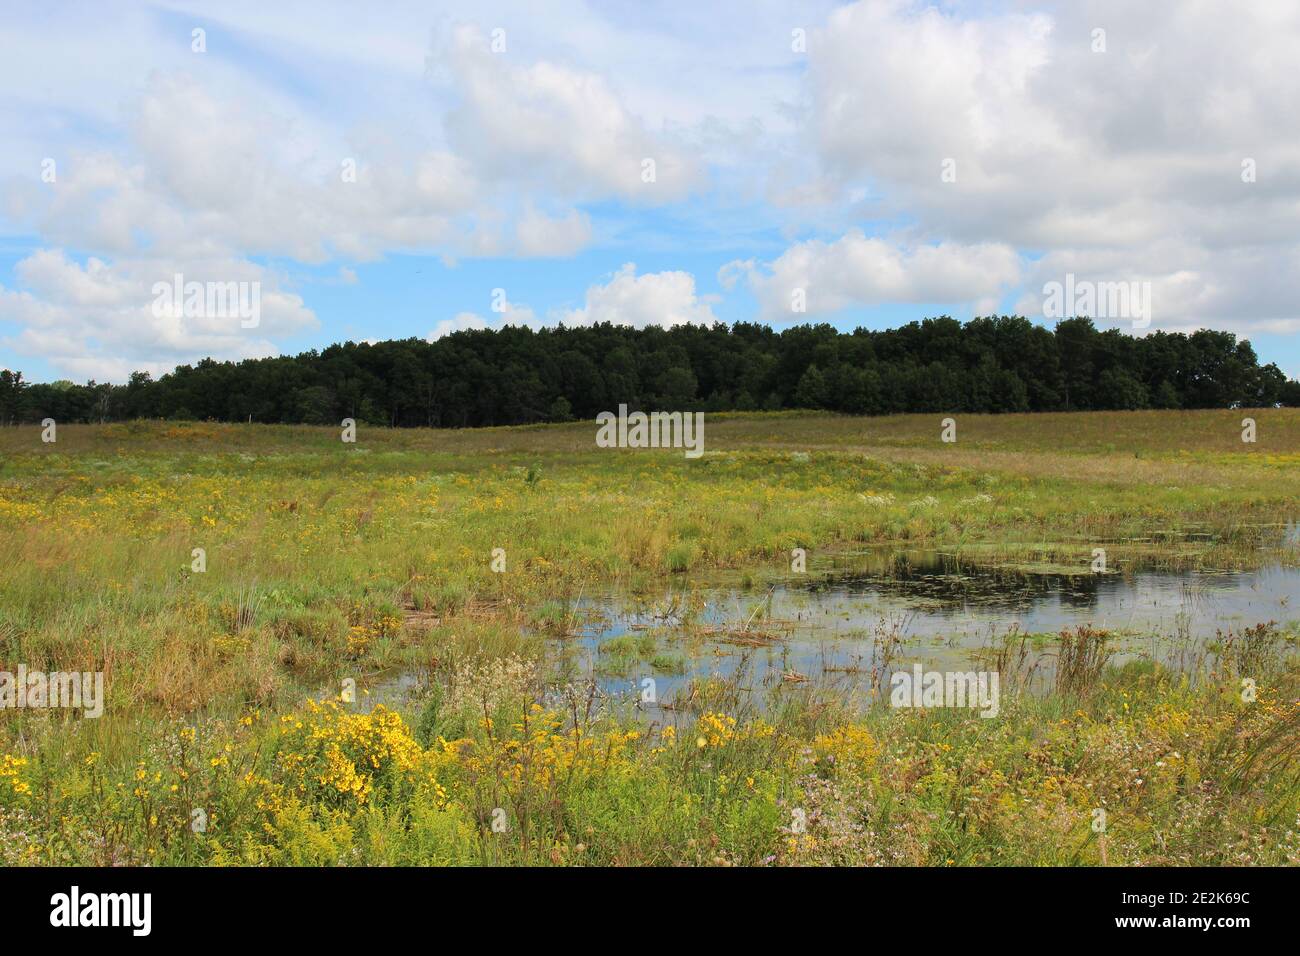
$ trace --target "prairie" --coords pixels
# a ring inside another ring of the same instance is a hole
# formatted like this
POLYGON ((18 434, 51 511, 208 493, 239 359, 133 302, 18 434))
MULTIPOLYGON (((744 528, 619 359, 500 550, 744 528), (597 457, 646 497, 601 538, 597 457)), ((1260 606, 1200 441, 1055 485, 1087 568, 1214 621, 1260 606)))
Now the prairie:
POLYGON ((864 635, 868 694, 852 701, 826 678, 757 679, 747 658, 720 675, 708 666, 738 640, 778 650, 786 640, 761 609, 764 589, 794 579, 792 552, 802 549, 812 578, 871 553, 932 549, 984 565, 1088 576, 1101 548, 1110 574, 1243 571, 1296 564, 1294 527, 1300 489, 1300 410, 956 416, 957 441, 944 443, 938 414, 863 418, 795 413, 706 415, 702 458, 673 449, 597 448, 595 423, 461 430, 359 428, 353 444, 335 428, 159 422, 63 427, 48 445, 37 427, 0 429, 0 669, 103 673, 103 717, 47 708, 0 711, 0 850, 7 864, 877 864, 1300 863, 1300 684, 1294 620, 1234 622, 1215 635, 1137 634, 1183 645, 1183 668, 1155 656, 1115 656, 1118 636, 1084 624, 1032 638, 1054 661, 1047 693, 1016 685, 1017 635, 1004 633, 980 660, 1004 675, 997 718, 949 708, 890 708, 885 669, 911 660, 864 635), (610 639, 596 658, 634 688, 624 695, 568 657, 595 593, 659 600, 667 589, 679 603, 661 626, 610 639), (689 608, 721 584, 755 600, 737 620, 706 626, 689 608), (635 689, 642 675, 679 675, 675 696, 648 708, 635 689), (1243 418, 1255 420, 1256 441, 1243 442, 1243 418))

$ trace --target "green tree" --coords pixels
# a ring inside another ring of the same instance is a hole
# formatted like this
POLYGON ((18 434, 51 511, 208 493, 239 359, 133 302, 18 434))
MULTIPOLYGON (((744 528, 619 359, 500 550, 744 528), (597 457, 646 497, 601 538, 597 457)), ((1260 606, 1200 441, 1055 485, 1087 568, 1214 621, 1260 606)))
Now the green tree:
POLYGON ((826 378, 816 364, 810 364, 800 377, 794 393, 794 403, 796 407, 810 409, 821 409, 827 406, 829 392, 827 386, 826 378))

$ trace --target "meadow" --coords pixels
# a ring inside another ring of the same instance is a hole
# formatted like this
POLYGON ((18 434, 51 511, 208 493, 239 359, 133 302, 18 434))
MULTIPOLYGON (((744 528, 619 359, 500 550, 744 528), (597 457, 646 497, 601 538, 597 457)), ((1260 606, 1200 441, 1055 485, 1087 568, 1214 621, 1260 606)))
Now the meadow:
POLYGON ((102 718, 54 709, 0 711, 0 856, 6 864, 538 864, 699 865, 1294 864, 1300 862, 1300 670, 1296 621, 1260 621, 1197 647, 1193 669, 1109 660, 1107 633, 1085 628, 1049 637, 1058 665, 1051 694, 1020 693, 1009 643, 995 662, 1007 677, 996 719, 950 708, 892 709, 886 696, 858 707, 818 682, 703 678, 654 716, 581 674, 555 675, 551 659, 571 636, 573 607, 592 592, 653 593, 669 581, 686 594, 722 580, 754 593, 791 575, 791 551, 805 549, 811 572, 854 550, 927 547, 1017 567, 1088 568, 1100 546, 1114 574, 1141 568, 1234 569, 1297 563, 1293 535, 1300 489, 1300 409, 956 416, 956 442, 943 442, 938 414, 861 418, 788 412, 706 415, 705 454, 595 447, 595 423, 459 430, 358 428, 355 444, 341 441, 339 428, 150 421, 59 427, 53 444, 35 426, 0 429, 0 670, 103 672, 106 699, 102 718), (414 675, 409 694, 381 695, 396 675, 414 675), (1242 442, 1244 417, 1255 420, 1255 442, 1242 442))

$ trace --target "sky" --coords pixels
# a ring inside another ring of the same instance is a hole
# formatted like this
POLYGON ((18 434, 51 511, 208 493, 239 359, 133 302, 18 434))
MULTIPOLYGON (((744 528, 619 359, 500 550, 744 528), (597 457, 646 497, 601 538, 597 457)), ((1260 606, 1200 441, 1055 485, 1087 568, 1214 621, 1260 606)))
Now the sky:
POLYGON ((760 320, 778 329, 807 322, 882 329, 932 315, 1022 314, 1051 327, 1050 287, 1132 289, 1131 302, 1072 300, 1073 309, 1135 334, 1216 328, 1250 338, 1262 359, 1300 377, 1300 5, 1287 0, 1022 3, 809 2, 392 3, 29 3, 7 0, 0 24, 0 363, 32 380, 123 381, 135 369, 158 375, 206 356, 229 360, 293 353, 337 342, 442 336, 458 329, 616 322, 637 326, 760 320), (257 290, 253 320, 201 295, 190 309, 158 294, 178 276, 187 284, 257 290))

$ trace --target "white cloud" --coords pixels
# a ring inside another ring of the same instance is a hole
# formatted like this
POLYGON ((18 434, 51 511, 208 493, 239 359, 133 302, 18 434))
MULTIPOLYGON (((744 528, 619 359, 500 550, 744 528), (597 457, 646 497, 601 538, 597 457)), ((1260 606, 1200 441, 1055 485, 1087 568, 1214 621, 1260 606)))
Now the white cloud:
POLYGON ((91 256, 81 265, 58 249, 41 249, 19 262, 15 269, 21 289, 0 288, 0 322, 17 326, 16 334, 4 340, 19 353, 42 356, 65 373, 120 381, 137 368, 160 374, 199 355, 234 360, 277 354, 271 338, 315 327, 316 317, 298 295, 281 289, 278 275, 246 260, 126 260, 111 264, 91 256), (185 282, 249 283, 247 301, 252 304, 252 283, 256 283, 258 309, 255 318, 244 319, 235 309, 219 310, 225 313, 187 315, 156 309, 155 283, 172 283, 179 273, 185 282), (243 328, 245 322, 257 321, 255 328, 243 328))
MULTIPOLYGON (((699 173, 686 149, 645 128, 598 73, 525 55, 493 56, 481 31, 464 25, 444 30, 431 55, 449 64, 445 89, 418 86, 430 126, 336 128, 282 92, 231 74, 221 56, 222 30, 211 31, 211 56, 170 55, 125 95, 116 122, 99 101, 101 123, 116 133, 60 153, 56 181, 41 182, 29 171, 0 185, 11 231, 40 235, 42 247, 88 249, 93 255, 84 268, 66 262, 59 281, 44 287, 39 281, 46 253, 33 255, 21 291, 5 290, 2 317, 20 327, 13 347, 59 366, 156 367, 209 354, 228 357, 274 353, 274 325, 255 340, 200 328, 174 328, 126 319, 136 308, 140 275, 154 269, 193 271, 212 263, 218 275, 246 271, 249 256, 275 256, 309 264, 371 260, 392 252, 466 256, 564 257, 575 254, 592 240, 591 220, 575 203, 618 197, 660 204, 681 198, 699 173), (640 179, 642 158, 655 157, 658 181, 648 185, 640 179), (55 344, 40 328, 87 333, 55 344)), ((516 311, 507 321, 534 323, 532 312, 516 311)), ((355 273, 341 265, 340 281, 355 281, 355 273)))
POLYGON ((302 262, 321 262, 333 257, 372 258, 387 249, 454 246, 459 218, 471 212, 480 189, 464 160, 435 149, 398 162, 379 154, 372 163, 356 151, 325 153, 328 144, 299 145, 292 118, 277 115, 259 104, 221 98, 192 74, 153 74, 129 110, 130 152, 78 153, 62 163, 57 183, 16 182, 10 185, 11 206, 23 211, 42 235, 59 244, 94 249, 111 255, 132 256, 149 249, 163 249, 172 256, 199 257, 263 254, 288 256, 302 262))
POLYGON ((1207 250, 1194 241, 1172 237, 1137 250, 1119 249, 1070 250, 1048 253, 1026 270, 1025 291, 1016 304, 1017 311, 1031 317, 1044 315, 1044 284, 1054 282, 1064 286, 1070 274, 1077 286, 1085 282, 1097 284, 1119 281, 1149 283, 1151 323, 1135 329, 1131 319, 1094 316, 1099 326, 1116 326, 1139 334, 1142 329, 1191 332, 1206 326, 1205 316, 1216 317, 1211 326, 1249 336, 1261 333, 1294 333, 1300 326, 1289 296, 1300 266, 1300 248, 1207 250), (1171 271, 1168 263, 1181 263, 1183 268, 1171 271))
POLYGON ((130 99, 121 125, 129 138, 126 148, 75 152, 61 162, 56 184, 40 183, 30 176, 9 182, 6 206, 52 243, 115 255, 139 254, 144 244, 180 256, 267 254, 315 264, 332 258, 367 259, 394 250, 453 255, 569 256, 591 238, 590 221, 573 203, 619 197, 657 205, 680 199, 699 176, 698 164, 681 148, 647 131, 598 75, 547 62, 493 55, 479 30, 462 25, 435 55, 449 59, 450 78, 440 113, 435 99, 427 108, 443 125, 449 144, 415 140, 404 131, 358 132, 351 143, 278 104, 221 87, 200 70, 153 72, 130 99), (658 164, 655 184, 641 182, 642 161, 649 156, 658 164))
POLYGON ((642 328, 655 325, 669 327, 685 324, 710 324, 717 321, 709 305, 696 295, 694 275, 683 271, 668 271, 637 276, 635 263, 626 263, 607 283, 594 285, 587 290, 584 307, 562 313, 562 320, 569 325, 587 325, 605 322, 642 328))
POLYGON ((539 327, 543 324, 537 317, 532 309, 525 305, 517 305, 503 300, 500 312, 494 313, 495 317, 490 321, 475 313, 466 311, 459 313, 450 319, 440 320, 426 338, 431 342, 455 332, 469 330, 498 329, 511 326, 522 327, 539 327))
POLYGON ((718 275, 725 288, 744 276, 758 299, 762 317, 772 322, 800 318, 792 307, 797 290, 809 315, 823 315, 849 307, 895 302, 938 303, 977 303, 982 308, 1019 281, 1021 268, 1018 255, 1009 245, 944 243, 906 247, 855 230, 832 242, 809 240, 793 245, 773 262, 760 265, 751 260, 727 263, 718 275))
POLYGON ((571 255, 587 245, 591 237, 591 225, 589 217, 576 210, 571 210, 563 217, 548 217, 530 206, 520 218, 516 226, 517 250, 520 255, 531 257, 561 257, 571 255))
POLYGON ((1030 11, 930 6, 895 0, 864 0, 837 10, 809 39, 810 122, 821 164, 803 187, 804 196, 840 204, 856 190, 870 197, 852 206, 857 216, 906 220, 915 235, 930 241, 1001 244, 1045 254, 1051 271, 1084 274, 1100 260, 1108 263, 1098 280, 1148 279, 1157 290, 1155 326, 1192 325, 1300 329, 1300 273, 1286 267, 1300 252, 1300 158, 1292 105, 1300 99, 1300 73, 1280 66, 1300 59, 1300 18, 1282 5, 1131 4, 1104 0, 1038 4, 1030 11), (1246 157, 1257 160, 1258 181, 1244 184, 1240 166, 1246 157), (1093 29, 1105 28, 1106 52, 1093 52, 1093 29), (955 162, 956 182, 942 181, 943 162, 955 162), (1287 276, 1267 275, 1270 263, 1287 276))
POLYGON ((592 285, 586 290, 585 303, 581 308, 552 310, 543 320, 530 308, 503 301, 502 311, 489 318, 468 311, 438 322, 427 338, 432 341, 457 331, 472 329, 497 329, 508 326, 525 326, 537 328, 559 324, 578 326, 607 323, 644 328, 650 326, 671 327, 684 324, 711 324, 718 321, 705 297, 697 296, 694 275, 683 271, 669 271, 637 275, 635 263, 626 263, 605 282, 592 285))
POLYGON ((698 164, 685 152, 664 137, 652 136, 638 119, 632 116, 601 75, 551 62, 519 63, 513 55, 491 52, 490 39, 475 27, 464 25, 454 28, 445 48, 434 54, 445 57, 460 102, 446 117, 447 136, 458 154, 472 161, 486 176, 515 182, 544 184, 554 194, 583 198, 605 195, 654 204, 682 198, 700 178, 698 164), (644 159, 655 161, 654 182, 645 182, 642 173, 644 159))
POLYGON ((474 313, 462 312, 450 319, 440 320, 426 338, 431 342, 459 331, 476 330, 482 330, 489 327, 483 318, 474 313))

